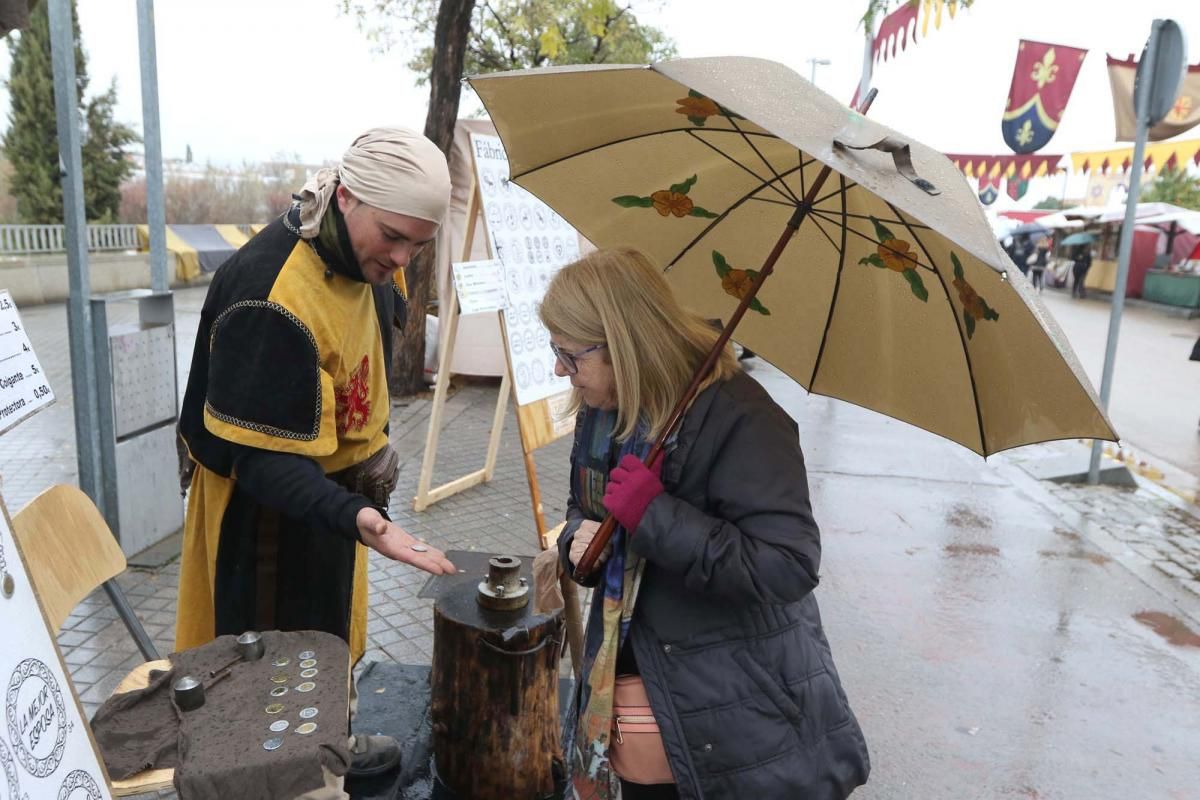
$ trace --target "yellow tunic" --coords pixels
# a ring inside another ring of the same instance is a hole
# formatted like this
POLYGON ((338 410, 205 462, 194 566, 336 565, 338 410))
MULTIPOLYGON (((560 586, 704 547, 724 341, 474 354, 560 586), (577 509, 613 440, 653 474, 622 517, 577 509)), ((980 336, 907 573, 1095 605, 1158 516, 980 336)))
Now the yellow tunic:
MULTIPOLYGON (((287 233, 274 230, 275 241, 262 243, 256 257, 254 240, 222 269, 243 269, 253 277, 240 281, 236 273, 214 283, 209 295, 215 307, 202 318, 197 350, 207 345, 207 356, 216 362, 218 350, 246 359, 236 343, 225 341, 222 325, 235 314, 269 316, 271 326, 297 325, 313 345, 311 352, 295 352, 295 359, 316 358, 320 368, 311 372, 318 384, 307 389, 320 407, 312 412, 312 430, 283 428, 244 417, 218 406, 211 391, 203 392, 203 429, 222 442, 313 458, 328 475, 363 461, 387 444, 388 398, 383 347, 372 286, 330 271, 307 242, 295 240, 289 251, 287 233), (286 254, 281 266, 270 266, 271 253, 286 254)), ((191 484, 184 536, 175 645, 180 651, 214 639, 219 544, 238 476, 220 474, 225 464, 207 464, 197 441, 208 437, 180 425, 197 465, 191 484)), ((366 547, 355 544, 349 641, 353 660, 365 651, 367 584, 366 547)), ((184 407, 195 405, 209 375, 192 375, 184 407)), ((265 380, 280 363, 258 363, 263 375, 255 375, 253 359, 246 379, 249 386, 265 380)), ((239 407, 270 406, 270 399, 238 401, 239 407)))

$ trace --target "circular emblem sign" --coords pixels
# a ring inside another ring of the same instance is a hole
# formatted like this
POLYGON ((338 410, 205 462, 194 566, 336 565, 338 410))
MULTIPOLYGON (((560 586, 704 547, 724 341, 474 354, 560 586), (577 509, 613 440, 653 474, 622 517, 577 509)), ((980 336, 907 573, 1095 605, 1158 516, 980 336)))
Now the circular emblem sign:
POLYGON ((96 780, 84 770, 76 769, 68 774, 57 796, 58 800, 102 800, 102 795, 96 780))
POLYGON ((42 778, 54 772, 62 760, 67 734, 66 710, 62 692, 49 668, 41 660, 31 658, 21 661, 10 677, 6 697, 6 713, 9 738, 18 761, 25 770, 35 777, 42 778))
POLYGON ((0 769, 3 773, 3 780, 0 780, 0 800, 19 800, 20 796, 18 777, 15 763, 10 752, 4 742, 3 738, 0 738, 0 769))

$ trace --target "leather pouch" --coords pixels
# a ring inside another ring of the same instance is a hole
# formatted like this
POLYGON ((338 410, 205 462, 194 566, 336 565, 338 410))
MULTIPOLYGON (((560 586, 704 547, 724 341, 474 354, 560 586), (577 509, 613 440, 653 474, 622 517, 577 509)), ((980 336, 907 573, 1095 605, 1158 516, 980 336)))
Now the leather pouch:
POLYGON ((613 726, 610 739, 609 758, 612 769, 623 780, 639 784, 666 784, 674 782, 658 724, 654 717, 642 679, 637 674, 616 677, 614 689, 613 726))

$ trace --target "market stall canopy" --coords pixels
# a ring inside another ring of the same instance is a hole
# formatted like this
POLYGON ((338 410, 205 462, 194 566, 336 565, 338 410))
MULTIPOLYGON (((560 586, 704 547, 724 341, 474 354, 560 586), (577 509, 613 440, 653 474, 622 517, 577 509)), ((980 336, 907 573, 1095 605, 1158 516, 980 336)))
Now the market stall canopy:
POLYGON ((1056 212, 1037 219, 1037 224, 1049 230, 1062 230, 1082 227, 1084 223, 1077 219, 1071 219, 1061 212, 1056 212))
MULTIPOLYGON (((175 272, 177 279, 187 282, 195 279, 203 273, 212 273, 250 238, 238 226, 231 224, 211 225, 189 224, 171 224, 166 226, 166 248, 175 260, 175 272)), ((149 225, 137 225, 140 249, 149 250, 149 225)))

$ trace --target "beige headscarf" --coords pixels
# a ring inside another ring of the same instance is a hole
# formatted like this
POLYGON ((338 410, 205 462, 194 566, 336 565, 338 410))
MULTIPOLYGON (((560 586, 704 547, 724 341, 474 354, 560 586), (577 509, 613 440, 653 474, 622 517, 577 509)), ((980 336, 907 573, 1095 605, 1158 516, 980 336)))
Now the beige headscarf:
POLYGON ((304 239, 318 236, 321 221, 330 203, 339 180, 357 198, 370 206, 440 224, 449 204, 451 182, 445 156, 433 142, 415 131, 396 127, 381 127, 371 129, 359 136, 346 151, 338 167, 321 169, 305 183, 300 192, 300 233, 304 239))

